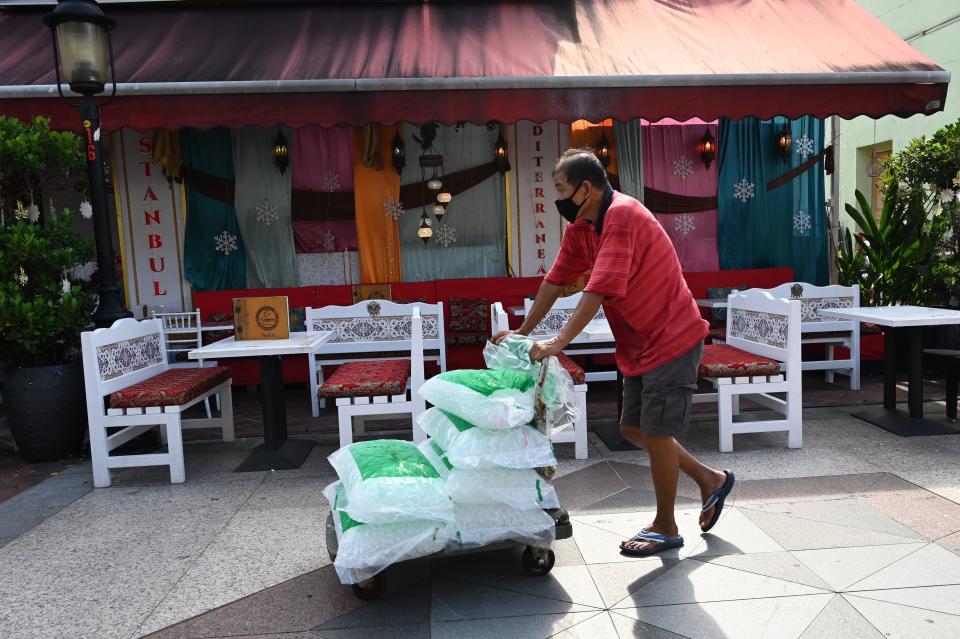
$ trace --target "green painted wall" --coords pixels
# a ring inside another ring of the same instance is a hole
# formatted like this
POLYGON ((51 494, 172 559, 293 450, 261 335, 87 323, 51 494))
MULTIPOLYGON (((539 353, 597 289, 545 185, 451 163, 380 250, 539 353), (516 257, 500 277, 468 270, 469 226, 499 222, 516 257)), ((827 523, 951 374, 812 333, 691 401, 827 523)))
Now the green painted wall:
MULTIPOLYGON (((874 120, 864 117, 841 122, 839 144, 841 150, 837 158, 840 171, 840 198, 842 203, 855 203, 855 189, 868 193, 871 179, 865 174, 873 144, 891 149, 895 154, 914 138, 931 134, 943 126, 960 118, 960 0, 859 0, 862 6, 916 49, 953 74, 944 110, 931 116, 917 115, 905 119, 889 116, 877 120, 874 134, 874 120)), ((853 225, 841 205, 840 221, 842 226, 853 225)))

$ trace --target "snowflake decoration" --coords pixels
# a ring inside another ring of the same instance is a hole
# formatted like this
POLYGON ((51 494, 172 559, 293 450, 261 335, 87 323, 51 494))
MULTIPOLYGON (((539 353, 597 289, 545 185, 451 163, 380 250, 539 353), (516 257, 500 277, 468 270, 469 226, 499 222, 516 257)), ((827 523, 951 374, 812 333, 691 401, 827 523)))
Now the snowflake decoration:
POLYGON ((269 226, 279 219, 279 209, 266 200, 265 200, 255 208, 256 212, 256 222, 269 226))
POLYGON ((383 202, 384 210, 384 215, 392 218, 397 221, 404 212, 404 208, 401 202, 393 197, 383 202))
POLYGON ((695 216, 688 214, 680 214, 674 216, 674 227, 677 232, 685 236, 695 230, 695 216))
POLYGON ((92 205, 89 201, 83 200, 80 205, 79 210, 81 216, 85 219, 91 219, 93 215, 92 205))
POLYGON ((682 156, 673 162, 673 168, 672 173, 673 175, 685 180, 686 178, 694 173, 693 162, 685 156, 682 156))
POLYGON ((31 203, 27 210, 28 212, 28 218, 31 223, 37 223, 40 218, 40 211, 38 205, 32 202, 31 203))
POLYGON ((811 228, 812 227, 810 214, 801 209, 796 212, 793 217, 793 225, 794 235, 801 236, 808 236, 811 228))
POLYGON ((328 229, 321 235, 321 239, 322 247, 324 251, 331 252, 336 249, 336 237, 334 233, 328 229))
POLYGON ((753 183, 742 177, 738 182, 734 184, 733 191, 734 198, 739 200, 743 203, 745 203, 750 199, 755 198, 755 188, 753 183))
POLYGON ((326 192, 331 193, 339 191, 340 187, 339 175, 336 172, 329 170, 323 174, 323 187, 326 192))
POLYGON ((15 277, 15 279, 21 287, 26 286, 29 280, 28 276, 26 272, 22 266, 19 269, 19 273, 15 277))
POLYGON ((435 241, 445 248, 456 242, 456 233, 455 228, 446 224, 440 224, 437 228, 434 234, 435 241))
POLYGON ((800 156, 802 161, 806 160, 808 156, 812 155, 814 150, 814 143, 813 139, 805 135, 801 135, 795 142, 796 153, 800 156))
POLYGON ((238 250, 237 236, 224 230, 214 237, 215 245, 215 250, 228 257, 233 252, 238 250))

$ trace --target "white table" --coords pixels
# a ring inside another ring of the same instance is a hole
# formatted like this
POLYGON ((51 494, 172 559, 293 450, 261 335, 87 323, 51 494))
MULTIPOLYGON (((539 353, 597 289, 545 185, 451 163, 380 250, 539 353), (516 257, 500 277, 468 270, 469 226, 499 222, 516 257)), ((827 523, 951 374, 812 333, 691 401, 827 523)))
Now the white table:
POLYGON ((836 308, 820 309, 820 314, 827 318, 868 322, 890 328, 885 332, 884 351, 884 408, 870 408, 854 412, 854 416, 902 436, 945 434, 956 434, 958 430, 923 418, 922 345, 922 328, 926 326, 960 324, 960 311, 912 306, 887 306, 883 307, 836 308), (907 333, 909 365, 908 413, 898 410, 896 404, 896 334, 899 329, 907 333))
POLYGON ((702 308, 712 309, 717 308, 727 308, 728 304, 727 298, 700 298, 695 300, 697 305, 702 308))
POLYGON ((288 434, 282 370, 282 355, 312 355, 333 336, 331 332, 314 333, 297 333, 287 339, 263 340, 237 340, 232 336, 189 352, 188 357, 193 360, 219 360, 243 357, 258 357, 260 361, 260 388, 262 399, 264 433, 265 443, 258 446, 236 470, 240 472, 264 470, 279 470, 299 468, 314 445, 313 441, 288 439, 288 434))

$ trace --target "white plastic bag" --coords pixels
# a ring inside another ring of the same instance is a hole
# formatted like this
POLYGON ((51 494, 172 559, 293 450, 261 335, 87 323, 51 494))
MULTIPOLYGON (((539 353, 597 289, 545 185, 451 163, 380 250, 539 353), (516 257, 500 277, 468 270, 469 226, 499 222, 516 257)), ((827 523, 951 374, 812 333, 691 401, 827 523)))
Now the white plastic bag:
POLYGON ((456 515, 453 537, 447 548, 456 549, 483 546, 497 542, 510 540, 541 547, 549 547, 555 538, 555 523, 552 517, 540 509, 528 510, 517 510, 501 504, 489 505, 472 505, 457 505, 455 509, 456 515))
POLYGON ((508 370, 473 370, 463 369, 439 374, 426 381, 421 387, 420 394, 428 402, 481 428, 498 430, 514 428, 534 420, 534 392, 535 380, 529 372, 508 370))
POLYGON ((346 510, 353 519, 370 524, 388 523, 416 519, 453 521, 452 503, 447 496, 445 482, 429 460, 410 441, 396 440, 372 440, 352 444, 337 451, 328 458, 343 483, 348 503, 346 510))
POLYGON ((418 417, 418 424, 446 453, 446 458, 453 467, 469 469, 488 468, 537 468, 553 466, 557 463, 550 440, 541 432, 529 426, 521 426, 513 429, 497 431, 475 427, 462 419, 436 408, 430 408, 418 417))
POLYGON ((553 486, 532 469, 515 469, 501 468, 472 470, 468 469, 454 468, 446 478, 448 494, 456 505, 483 504, 503 504, 519 510, 559 508, 559 502, 553 486))
POLYGON ((447 453, 434 439, 428 438, 419 444, 418 448, 434 467, 442 478, 446 479, 453 467, 447 458, 447 453))
MULTIPOLYGON (((548 369, 541 398, 546 408, 545 415, 546 424, 555 431, 574 426, 579 417, 579 410, 576 404, 573 380, 555 356, 544 360, 548 369)), ((534 380, 538 379, 543 362, 533 363, 529 357, 529 351, 535 339, 520 335, 510 335, 497 344, 488 341, 483 352, 486 365, 491 369, 498 369, 529 372, 534 380)))
POLYGON ((366 524, 351 518, 346 511, 348 502, 342 483, 338 481, 326 487, 323 493, 330 503, 338 544, 334 565, 338 576, 343 584, 357 583, 372 577, 393 563, 424 556, 443 550, 451 538, 452 529, 449 523, 425 520, 415 520, 385 524, 366 524))

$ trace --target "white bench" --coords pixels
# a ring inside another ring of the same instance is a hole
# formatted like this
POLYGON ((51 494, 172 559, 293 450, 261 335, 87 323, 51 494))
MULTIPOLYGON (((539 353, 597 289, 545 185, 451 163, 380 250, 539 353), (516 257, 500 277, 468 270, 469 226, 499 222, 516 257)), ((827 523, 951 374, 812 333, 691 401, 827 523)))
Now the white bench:
POLYGON ((319 409, 325 407, 325 400, 317 393, 324 382, 322 366, 327 365, 338 365, 360 360, 386 360, 408 355, 411 348, 410 319, 413 307, 419 309, 422 320, 424 361, 436 361, 442 373, 446 371, 446 351, 442 303, 398 303, 382 300, 360 302, 349 306, 306 307, 305 324, 308 332, 330 331, 333 335, 308 362, 312 413, 313 417, 319 417, 319 409), (376 308, 376 314, 370 312, 370 308, 376 308))
POLYGON ((221 428, 224 442, 234 441, 234 431, 230 369, 219 367, 174 368, 169 365, 161 320, 120 319, 110 327, 82 333, 81 337, 92 466, 95 487, 105 487, 111 485, 110 468, 169 465, 172 484, 185 481, 181 430, 196 428, 221 428), (110 451, 158 425, 166 442, 167 453, 127 455, 112 455, 110 451), (221 417, 184 420, 181 415, 186 409, 218 393, 222 398, 221 417))
MULTIPOLYGON (((319 364, 323 361, 312 360, 311 378, 318 380, 317 399, 337 399, 340 447, 352 444, 355 424, 363 433, 363 420, 370 417, 382 418, 411 415, 414 442, 418 443, 427 438, 416 422, 416 417, 425 410, 425 402, 418 392, 424 381, 424 321, 420 313, 422 304, 395 304, 391 302, 378 300, 362 302, 348 307, 329 306, 319 309, 306 308, 308 332, 330 331, 334 334, 331 340, 335 347, 350 348, 343 353, 353 352, 371 354, 371 359, 346 359, 325 382, 319 364), (385 353, 394 353, 393 359, 386 359, 385 353)), ((442 320, 442 313, 430 320, 435 322, 442 320)), ((328 353, 321 348, 321 355, 328 353)))
MULTIPOLYGON (((587 432, 586 373, 578 364, 567 356, 562 353, 558 357, 561 364, 574 381, 574 391, 579 417, 572 429, 565 429, 550 433, 551 441, 555 443, 575 443, 575 458, 580 459, 588 459, 587 432)), ((509 330, 508 315, 504 310, 501 302, 495 302, 491 307, 491 327, 493 336, 502 331, 509 330)))
POLYGON ((733 452, 733 434, 746 433, 788 431, 788 448, 802 447, 802 381, 800 343, 800 301, 773 297, 765 291, 750 290, 730 295, 728 299, 726 344, 705 345, 699 375, 713 384, 716 393, 694 394, 693 403, 716 402, 718 406, 720 452, 733 452), (749 395, 751 400, 781 414, 783 418, 767 420, 734 420, 739 413, 739 397, 749 395), (774 397, 771 393, 786 393, 785 400, 774 397))
POLYGON ((835 285, 819 286, 801 282, 790 282, 765 290, 775 297, 799 300, 801 305, 801 344, 823 344, 826 350, 826 359, 802 361, 802 371, 824 370, 827 383, 833 383, 835 372, 848 376, 851 390, 860 390, 860 322, 849 320, 826 319, 820 315, 819 310, 830 308, 858 308, 860 304, 860 293, 858 285, 848 286, 835 285), (839 345, 849 349, 849 358, 841 360, 834 359, 834 348, 839 345))

